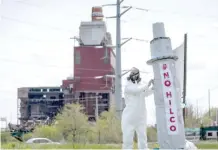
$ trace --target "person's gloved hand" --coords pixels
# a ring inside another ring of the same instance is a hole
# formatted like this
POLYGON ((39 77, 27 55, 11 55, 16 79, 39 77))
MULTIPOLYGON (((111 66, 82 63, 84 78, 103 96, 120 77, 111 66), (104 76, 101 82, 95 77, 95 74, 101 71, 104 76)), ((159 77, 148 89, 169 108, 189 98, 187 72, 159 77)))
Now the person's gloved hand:
POLYGON ((148 83, 148 87, 151 87, 149 86, 154 85, 154 79, 151 79, 148 83))

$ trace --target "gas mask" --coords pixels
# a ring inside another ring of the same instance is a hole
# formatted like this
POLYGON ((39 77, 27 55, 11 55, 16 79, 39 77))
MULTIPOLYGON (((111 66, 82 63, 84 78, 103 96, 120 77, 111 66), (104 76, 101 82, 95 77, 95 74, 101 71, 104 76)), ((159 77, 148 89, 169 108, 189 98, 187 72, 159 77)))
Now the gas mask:
POLYGON ((141 81, 139 69, 135 68, 133 68, 128 78, 127 79, 132 81, 133 83, 137 83, 135 82, 139 83, 141 81))

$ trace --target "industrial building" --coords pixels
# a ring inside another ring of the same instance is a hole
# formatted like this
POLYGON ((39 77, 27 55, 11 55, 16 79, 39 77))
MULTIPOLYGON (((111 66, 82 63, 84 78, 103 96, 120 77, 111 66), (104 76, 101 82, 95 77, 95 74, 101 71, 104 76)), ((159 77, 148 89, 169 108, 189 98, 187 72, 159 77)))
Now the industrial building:
POLYGON ((103 20, 103 16, 102 7, 92 7, 92 21, 81 22, 79 29, 79 37, 75 38, 78 41, 79 45, 74 47, 74 76, 69 78, 63 79, 61 87, 40 87, 18 88, 18 111, 19 117, 21 124, 25 121, 34 119, 39 120, 44 120, 49 117, 49 118, 53 118, 61 109, 66 103, 71 103, 78 102, 84 106, 84 111, 87 115, 90 120, 96 120, 99 114, 104 111, 108 111, 112 101, 113 97, 113 87, 114 77, 108 77, 108 75, 115 75, 115 55, 111 46, 112 45, 111 34, 107 31, 106 24, 103 20))
POLYGON ((59 87, 27 87, 23 88, 18 88, 18 117, 20 121, 21 125, 27 121, 32 120, 45 120, 49 118, 52 119, 61 109, 64 105, 64 94, 61 88, 59 87))
POLYGON ((113 93, 111 88, 113 84, 114 78, 110 78, 106 75, 114 75, 115 65, 115 55, 111 47, 109 47, 112 43, 111 36, 109 32, 107 32, 106 24, 103 20, 102 7, 92 7, 92 21, 85 22, 81 22, 79 30, 80 35, 77 39, 80 45, 74 48, 74 77, 70 79, 63 80, 63 83, 62 87, 64 91, 65 98, 72 98, 85 106, 85 112, 88 116, 90 120, 94 120, 102 111, 107 111, 110 106, 113 93))

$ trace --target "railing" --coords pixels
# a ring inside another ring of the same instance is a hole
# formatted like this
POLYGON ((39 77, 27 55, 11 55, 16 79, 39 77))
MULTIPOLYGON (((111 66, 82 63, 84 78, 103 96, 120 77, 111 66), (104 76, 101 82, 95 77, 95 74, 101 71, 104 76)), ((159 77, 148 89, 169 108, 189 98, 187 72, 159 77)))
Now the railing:
POLYGON ((60 88, 30 88, 29 91, 29 93, 40 93, 43 92, 41 93, 46 92, 62 92, 64 91, 60 88))
POLYGON ((31 118, 40 117, 48 117, 46 115, 42 114, 31 114, 31 118))
POLYGON ((190 141, 194 143, 198 141, 199 141, 200 137, 201 136, 198 135, 194 136, 186 136, 186 138, 189 142, 190 141))
MULTIPOLYGON (((101 106, 99 107, 104 106, 109 106, 109 104, 98 104, 98 106, 101 106)), ((97 104, 92 104, 94 106, 97 104)))
POLYGON ((64 101, 64 99, 30 99, 27 101, 32 102, 40 102, 53 101, 64 101))

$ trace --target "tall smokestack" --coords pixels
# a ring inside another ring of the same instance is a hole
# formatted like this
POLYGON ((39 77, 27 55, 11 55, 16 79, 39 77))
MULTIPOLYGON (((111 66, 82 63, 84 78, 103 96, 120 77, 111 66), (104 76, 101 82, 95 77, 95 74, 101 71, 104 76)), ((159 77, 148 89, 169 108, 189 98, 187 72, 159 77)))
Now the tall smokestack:
POLYGON ((96 6, 92 7, 92 21, 103 21, 104 15, 103 14, 103 10, 101 6, 96 6))

